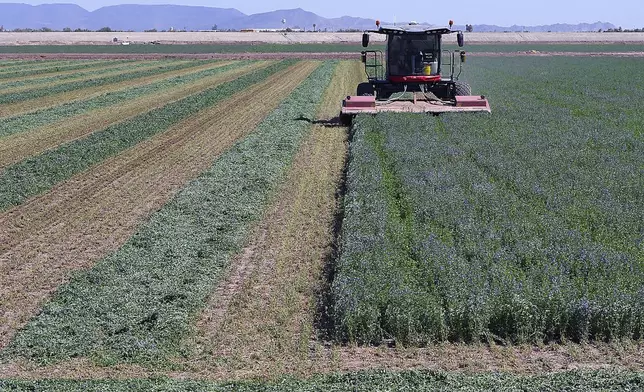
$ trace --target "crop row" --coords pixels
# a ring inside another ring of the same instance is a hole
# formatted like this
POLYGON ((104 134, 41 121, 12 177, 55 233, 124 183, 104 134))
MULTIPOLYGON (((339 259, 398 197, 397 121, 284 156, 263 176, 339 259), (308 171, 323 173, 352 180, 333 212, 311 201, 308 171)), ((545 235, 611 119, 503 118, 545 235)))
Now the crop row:
MULTIPOLYGON (((157 213, 119 250, 96 264, 91 270, 79 274, 68 284, 60 288, 52 301, 45 305, 42 311, 12 342, 5 354, 47 361, 80 356, 89 356, 105 361, 144 361, 162 358, 170 354, 176 354, 198 311, 205 306, 206 300, 231 257, 241 249, 252 223, 260 218, 266 204, 282 179, 302 139, 310 128, 310 123, 300 118, 312 118, 334 71, 335 62, 324 62, 247 137, 217 159, 211 167, 179 193, 157 213)), ((203 98, 190 100, 190 105, 200 105, 203 98)), ((270 67, 273 71, 285 64, 270 67)))
POLYGON ((293 62, 284 61, 199 93, 142 114, 93 133, 87 137, 67 143, 34 157, 29 158, 6 168, 0 174, 0 210, 22 203, 25 199, 46 191, 59 182, 69 178, 75 174, 148 138, 167 129, 172 125, 203 109, 216 103, 282 69, 293 62))
POLYGON ((37 85, 56 83, 63 83, 68 80, 73 79, 78 79, 87 78, 113 72, 126 71, 133 69, 149 67, 161 62, 141 62, 137 63, 121 62, 115 62, 96 68, 91 68, 87 70, 83 70, 68 72, 55 73, 51 75, 45 75, 41 77, 27 77, 16 80, 0 80, 0 88, 4 90, 7 89, 15 89, 17 88, 30 89, 33 85, 35 89, 37 85))
POLYGON ((195 72, 190 69, 186 69, 186 74, 165 78, 163 74, 159 75, 159 80, 142 85, 103 94, 89 99, 63 103, 60 105, 12 117, 5 118, 0 124, 0 138, 6 136, 26 131, 88 112, 115 105, 147 95, 163 92, 175 87, 247 65, 249 62, 240 61, 230 65, 221 66, 216 62, 211 63, 213 67, 195 72))
POLYGON ((511 71, 500 72, 501 61, 485 60, 474 73, 475 87, 492 99, 495 112, 490 116, 453 114, 436 119, 418 115, 388 114, 358 119, 351 151, 340 256, 333 286, 338 339, 376 344, 387 338, 418 346, 437 341, 489 341, 536 342, 571 339, 581 340, 641 339, 644 332, 644 187, 641 164, 644 160, 643 140, 611 116, 612 105, 632 110, 626 79, 636 71, 632 64, 613 60, 612 67, 623 67, 625 72, 612 77, 621 83, 617 88, 611 78, 596 82, 598 91, 622 89, 609 97, 605 112, 596 110, 594 99, 579 91, 578 82, 564 80, 581 67, 593 75, 601 65, 548 59, 543 64, 517 60, 511 71))
MULTIPOLYGON (((33 69, 21 67, 15 71, 0 73, 0 80, 5 79, 10 79, 21 77, 36 76, 38 75, 77 70, 84 70, 89 68, 100 67, 115 63, 114 59, 105 61, 99 61, 71 62, 53 66, 53 67, 48 66, 44 68, 40 67, 33 69)), ((120 62, 126 62, 121 60, 120 62)))
POLYGON ((125 72, 121 74, 95 78, 95 79, 76 81, 48 87, 43 87, 21 92, 0 94, 0 104, 14 103, 31 99, 87 88, 93 88, 135 79, 156 74, 193 67, 199 63, 193 62, 171 62, 150 69, 136 70, 136 65, 133 72, 125 72))

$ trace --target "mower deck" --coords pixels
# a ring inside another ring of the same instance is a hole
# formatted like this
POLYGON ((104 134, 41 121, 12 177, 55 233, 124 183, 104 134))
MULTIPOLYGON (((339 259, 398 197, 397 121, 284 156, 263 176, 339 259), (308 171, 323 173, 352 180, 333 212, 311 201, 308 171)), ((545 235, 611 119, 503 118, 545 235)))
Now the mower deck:
POLYGON ((378 101, 375 97, 369 96, 349 96, 343 102, 341 114, 346 115, 369 114, 376 114, 382 112, 424 113, 470 112, 491 112, 489 102, 483 96, 457 96, 455 104, 434 101, 422 100, 408 100, 378 101))

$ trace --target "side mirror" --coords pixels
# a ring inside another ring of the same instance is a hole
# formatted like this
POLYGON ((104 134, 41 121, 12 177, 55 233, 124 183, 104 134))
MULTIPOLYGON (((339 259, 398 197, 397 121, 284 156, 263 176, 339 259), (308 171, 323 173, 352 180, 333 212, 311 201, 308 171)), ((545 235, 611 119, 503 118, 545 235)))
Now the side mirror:
POLYGON ((461 47, 465 46, 464 45, 464 36, 462 32, 458 32, 457 37, 458 46, 461 47))
POLYGON ((369 40, 370 38, 368 33, 364 33, 362 37, 362 46, 366 48, 369 44, 369 40))

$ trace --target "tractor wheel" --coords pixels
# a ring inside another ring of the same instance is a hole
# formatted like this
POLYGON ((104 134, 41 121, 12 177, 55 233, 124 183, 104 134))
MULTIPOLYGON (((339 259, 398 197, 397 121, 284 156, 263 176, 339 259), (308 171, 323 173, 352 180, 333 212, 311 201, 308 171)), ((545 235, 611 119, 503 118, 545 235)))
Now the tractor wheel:
POLYGON ((360 83, 357 88, 357 96, 373 96, 375 92, 374 88, 372 87, 374 86, 369 83, 360 83))
POLYGON ((456 82, 455 85, 455 95, 458 96, 470 96, 472 95, 471 86, 468 84, 464 82, 456 82))

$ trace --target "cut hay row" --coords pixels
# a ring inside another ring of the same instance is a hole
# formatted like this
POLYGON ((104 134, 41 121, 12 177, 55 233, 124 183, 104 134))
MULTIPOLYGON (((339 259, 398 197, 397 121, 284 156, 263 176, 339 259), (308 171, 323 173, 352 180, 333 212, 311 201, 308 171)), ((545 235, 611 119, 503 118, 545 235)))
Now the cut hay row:
MULTIPOLYGON (((32 70, 50 68, 61 67, 67 66, 74 63, 78 64, 78 60, 49 60, 43 61, 21 60, 17 60, 8 60, 4 62, 6 65, 0 68, 0 74, 8 72, 14 72, 18 70, 32 70)), ((88 61, 85 63, 89 64, 91 62, 88 61)))
POLYGON ((163 61, 145 62, 134 63, 128 62, 114 63, 89 70, 77 71, 72 71, 68 73, 59 73, 49 76, 40 78, 28 77, 12 81, 7 80, 0 83, 0 91, 4 94, 15 93, 40 88, 48 88, 57 86, 65 83, 74 82, 114 75, 120 72, 129 71, 135 69, 144 69, 152 66, 155 64, 163 64, 163 61))
POLYGON ((109 106, 101 109, 97 108, 86 113, 68 117, 64 120, 25 132, 14 134, 4 138, 0 138, 0 169, 24 159, 37 155, 68 142, 85 137, 90 134, 129 119, 140 114, 145 113, 204 90, 235 79, 241 75, 255 71, 268 65, 270 62, 240 63, 231 63, 221 62, 212 64, 208 69, 194 73, 183 74, 172 79, 166 79, 133 91, 126 91, 121 94, 114 94, 104 97, 103 102, 109 106))
MULTIPOLYGON (((253 232, 249 243, 232 262, 230 272, 211 297, 208 306, 201 315, 193 345, 197 350, 191 362, 201 361, 200 367, 220 369, 244 368, 249 372, 279 374, 286 368, 291 368, 310 356, 311 336, 315 335, 314 325, 318 308, 318 297, 323 290, 325 263, 332 257, 335 217, 337 211, 336 196, 345 163, 347 131, 345 127, 329 127, 314 125, 295 157, 287 178, 274 198, 275 202, 268 210, 253 232), (228 366, 219 365, 224 357, 228 366)), ((346 60, 338 65, 316 114, 318 120, 327 121, 337 117, 338 102, 353 92, 365 75, 360 63, 346 60)))
POLYGON ((254 74, 244 75, 237 79, 205 90, 151 111, 147 112, 93 133, 87 137, 70 142, 36 156, 7 167, 0 173, 0 211, 22 203, 29 198, 45 192, 59 182, 63 181, 97 163, 109 157, 119 153, 156 134, 162 132, 172 125, 205 108, 260 80, 287 65, 285 61, 266 68, 254 74))
POLYGON ((163 66, 158 67, 145 71, 141 71, 85 82, 65 84, 54 89, 58 92, 52 94, 46 89, 32 92, 18 93, 16 97, 9 99, 8 95, 2 98, 5 104, 0 104, 0 117, 11 117, 34 112, 59 105, 63 102, 68 102, 95 97, 100 95, 130 87, 139 83, 145 83, 161 74, 167 73, 203 65, 203 62, 169 62, 163 66), (20 101, 14 101, 17 97, 20 101))
POLYGON ((193 62, 185 61, 171 63, 165 62, 139 63, 126 70, 99 76, 95 78, 91 77, 73 81, 66 81, 61 84, 54 84, 29 88, 23 91, 13 92, 11 90, 7 92, 0 91, 0 107, 12 105, 28 100, 32 101, 42 97, 60 94, 76 90, 81 90, 93 87, 99 87, 137 78, 148 75, 148 72, 161 72, 166 69, 173 70, 191 66, 193 62))
MULTIPOLYGON (((192 125, 206 128, 198 138, 207 141, 210 131, 229 138, 228 145, 235 141, 228 134, 251 134, 216 160, 211 167, 179 193, 146 223, 115 253, 109 256, 59 289, 56 296, 30 324, 13 341, 5 353, 14 356, 40 359, 66 359, 72 356, 88 356, 103 361, 147 361, 177 354, 179 345, 231 257, 242 246, 251 223, 260 217, 264 206, 288 167, 301 139, 310 127, 310 123, 300 118, 313 118, 323 90, 331 79, 334 63, 305 63, 282 73, 279 79, 257 91, 244 93, 246 97, 217 114, 211 113, 205 125, 198 122, 192 125), (257 103, 256 111, 268 104, 274 111, 254 129, 239 121, 240 117, 252 125, 262 119, 241 103, 250 101, 257 103), (289 95, 288 94, 313 71, 312 75, 289 95), (277 93, 281 98, 271 99, 277 93)), ((189 142, 175 158, 190 151, 189 142)), ((216 137, 210 146, 217 146, 216 137)))
POLYGON ((15 330, 33 315, 42 301, 75 270, 90 267, 97 260, 119 247, 148 215, 163 205, 172 194, 210 165, 215 158, 246 133, 265 116, 303 79, 318 65, 309 63, 279 63, 265 68, 255 69, 253 73, 157 110, 120 129, 124 137, 131 137, 134 130, 147 135, 136 135, 141 142, 117 156, 61 184, 48 193, 0 216, 0 221, 6 230, 1 233, 2 245, 0 249, 1 293, 6 307, 13 310, 2 316, 0 345, 4 345, 15 330), (165 123, 158 118, 174 117, 171 123, 165 123), (245 103, 254 105, 255 111, 248 111, 245 103), (27 216, 30 223, 24 225, 27 216), (144 136, 152 137, 143 141, 144 136))
POLYGON ((0 81, 6 80, 11 81, 26 77, 32 77, 40 75, 64 72, 70 72, 108 65, 114 62, 114 60, 106 60, 102 61, 88 61, 84 62, 72 61, 67 64, 63 64, 41 68, 32 69, 21 67, 16 71, 0 73, 0 81))
POLYGON ((179 85, 184 82, 189 84, 201 78, 210 76, 212 72, 219 72, 217 68, 237 63, 241 68, 249 62, 227 62, 212 62, 196 63, 193 67, 155 74, 114 86, 107 86, 100 92, 68 102, 60 102, 56 105, 6 118, 0 122, 0 139, 23 132, 43 130, 49 127, 55 128, 65 125, 67 121, 76 116, 90 113, 95 110, 105 109, 115 105, 121 105, 129 100, 134 100, 149 94, 159 93, 168 88, 179 85))

